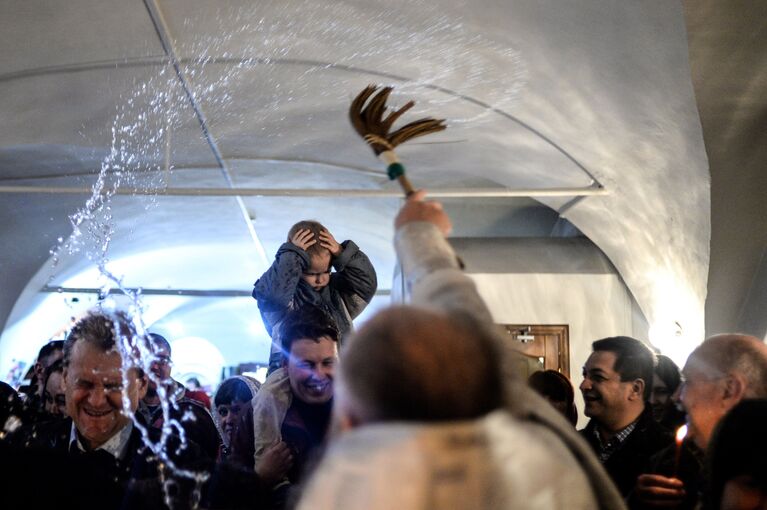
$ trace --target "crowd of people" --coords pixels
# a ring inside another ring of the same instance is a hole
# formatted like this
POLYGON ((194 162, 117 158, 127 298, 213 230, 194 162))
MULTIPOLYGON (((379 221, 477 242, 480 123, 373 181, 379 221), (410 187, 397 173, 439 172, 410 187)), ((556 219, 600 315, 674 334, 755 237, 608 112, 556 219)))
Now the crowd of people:
POLYGON ((757 338, 733 334, 706 338, 681 369, 634 338, 620 336, 594 340, 579 386, 589 423, 579 432, 574 387, 566 376, 553 370, 534 373, 528 379, 517 372, 519 354, 496 335, 489 312, 446 239, 452 224, 440 205, 418 191, 407 200, 395 219, 395 246, 404 276, 408 305, 389 307, 353 331, 352 322, 376 294, 376 274, 368 258, 352 240, 340 243, 318 222, 300 222, 290 230, 271 267, 255 284, 253 295, 273 341, 269 372, 263 384, 243 375, 223 380, 211 400, 203 391, 188 389, 171 377, 172 345, 160 334, 139 332, 125 312, 94 309, 76 323, 64 341, 49 342, 39 351, 32 383, 23 395, 4 383, 0 387, 0 499, 4 508, 386 509, 622 509, 679 508, 738 509, 767 508, 767 445, 762 433, 767 415, 767 346, 757 338), (687 437, 673 435, 686 423, 687 437))

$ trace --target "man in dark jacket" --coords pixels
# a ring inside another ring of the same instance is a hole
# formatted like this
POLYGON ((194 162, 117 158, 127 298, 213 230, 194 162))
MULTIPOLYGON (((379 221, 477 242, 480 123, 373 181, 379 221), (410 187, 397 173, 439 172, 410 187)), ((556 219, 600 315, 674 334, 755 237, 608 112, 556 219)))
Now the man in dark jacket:
POLYGON ((23 406, 16 416, 28 425, 50 421, 52 417, 46 410, 46 405, 44 395, 47 371, 62 359, 64 343, 61 339, 47 342, 40 350, 37 359, 33 366, 33 375, 29 386, 18 388, 23 406))
POLYGON ((148 383, 146 395, 142 398, 137 412, 147 424, 157 429, 162 429, 165 423, 165 414, 159 388, 162 387, 167 398, 168 410, 168 417, 177 423, 183 429, 186 437, 198 445, 209 461, 216 461, 222 440, 209 410, 199 401, 189 398, 186 388, 182 384, 171 377, 171 357, 172 353, 170 343, 161 335, 154 333, 148 333, 147 338, 153 359, 149 367, 148 383))
POLYGON ((292 312, 285 318, 282 330, 282 347, 286 357, 282 367, 269 375, 252 401, 252 406, 245 410, 232 445, 232 460, 242 466, 254 468, 261 481, 274 487, 272 507, 284 508, 285 499, 300 483, 320 451, 329 427, 334 393, 334 377, 338 352, 338 330, 330 317, 317 307, 308 306, 292 312))
POLYGON ((625 499, 629 496, 639 475, 651 456, 673 442, 673 438, 656 423, 647 404, 653 378, 654 355, 644 344, 633 338, 620 336, 601 339, 592 344, 593 351, 583 368, 583 381, 580 386, 585 404, 585 414, 592 419, 581 433, 592 447, 625 499))
POLYGON ((3 470, 13 462, 19 469, 17 479, 24 482, 27 467, 37 466, 36 479, 52 481, 61 490, 40 495, 45 501, 57 499, 57 506, 71 508, 141 508, 145 510, 165 507, 165 501, 174 501, 187 508, 194 489, 193 481, 177 479, 173 466, 195 469, 196 460, 201 457, 196 446, 190 440, 182 450, 177 435, 167 437, 163 446, 159 441, 159 433, 132 418, 147 389, 147 379, 142 369, 134 364, 137 360, 135 348, 136 332, 127 316, 119 312, 112 313, 92 312, 80 320, 73 328, 64 344, 64 362, 63 382, 68 418, 38 425, 28 431, 20 430, 17 438, 12 438, 3 460, 3 470), (174 481, 175 489, 164 495, 162 478, 174 481), (144 443, 143 430, 153 445, 154 452, 144 443))

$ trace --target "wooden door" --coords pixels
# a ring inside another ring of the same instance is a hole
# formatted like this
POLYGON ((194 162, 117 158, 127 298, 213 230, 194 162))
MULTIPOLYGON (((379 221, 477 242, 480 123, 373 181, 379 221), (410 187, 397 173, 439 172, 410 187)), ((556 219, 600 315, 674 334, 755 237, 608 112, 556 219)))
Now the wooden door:
POLYGON ((501 325, 505 336, 511 344, 513 348, 523 354, 520 360, 518 369, 519 373, 527 377, 535 371, 547 369, 556 370, 570 378, 569 363, 569 330, 567 325, 501 325))

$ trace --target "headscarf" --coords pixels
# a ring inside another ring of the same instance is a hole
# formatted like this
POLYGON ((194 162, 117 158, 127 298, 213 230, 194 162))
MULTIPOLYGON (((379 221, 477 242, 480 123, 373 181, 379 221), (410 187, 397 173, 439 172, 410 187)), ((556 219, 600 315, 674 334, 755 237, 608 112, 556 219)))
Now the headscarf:
MULTIPOLYGON (((261 384, 255 379, 248 376, 237 375, 226 379, 221 384, 216 392, 216 395, 227 382, 233 380, 239 380, 245 383, 251 393, 251 402, 252 404, 261 386, 261 384)), ((221 417, 215 404, 215 394, 214 397, 214 404, 211 412, 216 426, 223 441, 224 444, 228 449, 230 440, 227 434, 225 434, 221 423, 221 417)))

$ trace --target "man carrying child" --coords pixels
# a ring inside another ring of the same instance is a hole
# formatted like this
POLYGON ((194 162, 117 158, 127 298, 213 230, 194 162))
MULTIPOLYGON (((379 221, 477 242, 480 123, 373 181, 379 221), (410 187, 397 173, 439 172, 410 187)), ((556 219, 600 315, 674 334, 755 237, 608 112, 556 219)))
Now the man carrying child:
POLYGON ((279 350, 280 342, 279 326, 289 311, 299 309, 306 305, 312 305, 320 308, 332 318, 339 330, 341 338, 352 329, 352 320, 358 316, 372 299, 377 289, 376 272, 368 258, 353 241, 348 240, 339 244, 328 230, 320 222, 305 220, 294 224, 288 232, 288 241, 281 245, 270 268, 256 281, 252 295, 257 301, 266 328, 273 340, 273 351, 270 357, 270 373, 282 365, 282 355, 279 350))

